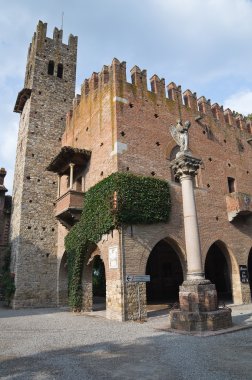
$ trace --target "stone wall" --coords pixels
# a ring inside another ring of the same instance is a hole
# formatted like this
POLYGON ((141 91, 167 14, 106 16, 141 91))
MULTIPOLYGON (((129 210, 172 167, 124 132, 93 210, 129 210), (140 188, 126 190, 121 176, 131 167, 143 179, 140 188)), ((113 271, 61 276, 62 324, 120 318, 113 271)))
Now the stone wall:
POLYGON ((6 195, 7 190, 4 184, 4 179, 7 173, 4 168, 0 168, 0 301, 3 297, 2 278, 2 270, 5 263, 5 256, 9 249, 9 234, 10 224, 11 208, 11 204, 12 198, 10 195, 6 195))
POLYGON ((64 130, 65 115, 71 106, 75 88, 77 38, 70 35, 68 45, 62 43, 62 32, 55 27, 53 39, 46 37, 46 24, 39 22, 30 47, 27 63, 26 77, 24 87, 31 89, 31 96, 19 112, 21 112, 13 193, 13 207, 11 232, 12 254, 12 270, 15 274, 16 291, 13 302, 13 307, 40 306, 51 306, 56 305, 56 283, 57 263, 56 252, 57 223, 54 217, 54 209, 57 190, 57 179, 55 175, 46 171, 46 167, 61 145, 61 137, 64 130), (48 70, 49 61, 54 61, 54 72, 49 75, 48 70), (61 79, 58 75, 58 64, 63 64, 63 75, 61 79))

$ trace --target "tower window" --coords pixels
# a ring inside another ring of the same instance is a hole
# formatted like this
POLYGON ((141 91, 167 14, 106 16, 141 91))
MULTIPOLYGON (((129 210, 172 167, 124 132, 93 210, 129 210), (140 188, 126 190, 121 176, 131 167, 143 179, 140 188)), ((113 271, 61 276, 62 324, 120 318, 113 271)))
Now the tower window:
POLYGON ((57 77, 62 78, 63 76, 63 64, 58 64, 57 73, 57 77))
POLYGON ((229 193, 231 193, 235 192, 235 179, 231 177, 229 177, 227 178, 228 182, 228 187, 229 193))
POLYGON ((49 61, 48 68, 48 73, 49 75, 53 75, 54 73, 54 61, 49 61))

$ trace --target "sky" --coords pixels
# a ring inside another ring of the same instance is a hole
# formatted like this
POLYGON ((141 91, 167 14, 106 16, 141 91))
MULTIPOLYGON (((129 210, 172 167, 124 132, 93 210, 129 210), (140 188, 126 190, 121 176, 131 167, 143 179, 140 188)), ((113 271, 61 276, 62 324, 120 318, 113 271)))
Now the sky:
POLYGON ((51 37, 55 26, 61 29, 63 12, 63 42, 67 43, 69 33, 78 36, 78 55, 76 92, 78 93, 82 82, 94 72, 99 72, 104 64, 110 64, 114 57, 127 62, 128 81, 130 81, 129 71, 135 65, 147 70, 148 79, 154 74, 165 78, 167 86, 172 81, 182 86, 182 91, 189 89, 199 97, 203 95, 212 101, 245 115, 252 113, 252 51, 251 47, 252 35, 252 0, 90 0, 45 0, 41 1, 29 0, 0 0, 0 149, 0 167, 5 167, 7 171, 5 184, 11 194, 15 162, 15 155, 20 114, 12 113, 18 92, 23 88, 28 47, 39 20, 48 23, 47 37, 51 37))

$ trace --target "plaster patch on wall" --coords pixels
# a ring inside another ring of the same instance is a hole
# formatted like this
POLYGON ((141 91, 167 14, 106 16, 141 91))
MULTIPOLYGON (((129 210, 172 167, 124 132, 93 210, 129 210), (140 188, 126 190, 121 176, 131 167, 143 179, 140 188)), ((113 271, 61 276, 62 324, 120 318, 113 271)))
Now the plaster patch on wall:
POLYGON ((116 141, 114 145, 114 148, 112 152, 111 151, 111 156, 118 154, 120 154, 127 150, 127 144, 119 142, 120 141, 116 141))
POLYGON ((122 98, 122 97, 115 96, 113 99, 114 102, 117 102, 115 101, 120 102, 126 104, 130 103, 129 102, 126 98, 122 98))

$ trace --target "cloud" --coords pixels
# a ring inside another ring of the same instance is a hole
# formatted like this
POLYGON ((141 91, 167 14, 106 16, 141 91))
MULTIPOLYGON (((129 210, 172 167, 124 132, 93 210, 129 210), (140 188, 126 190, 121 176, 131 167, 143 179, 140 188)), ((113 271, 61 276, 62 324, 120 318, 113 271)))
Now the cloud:
POLYGON ((238 92, 229 96, 224 102, 224 108, 230 108, 230 109, 238 112, 246 116, 247 115, 251 113, 252 113, 252 91, 250 90, 246 90, 248 91, 244 91, 238 92))

